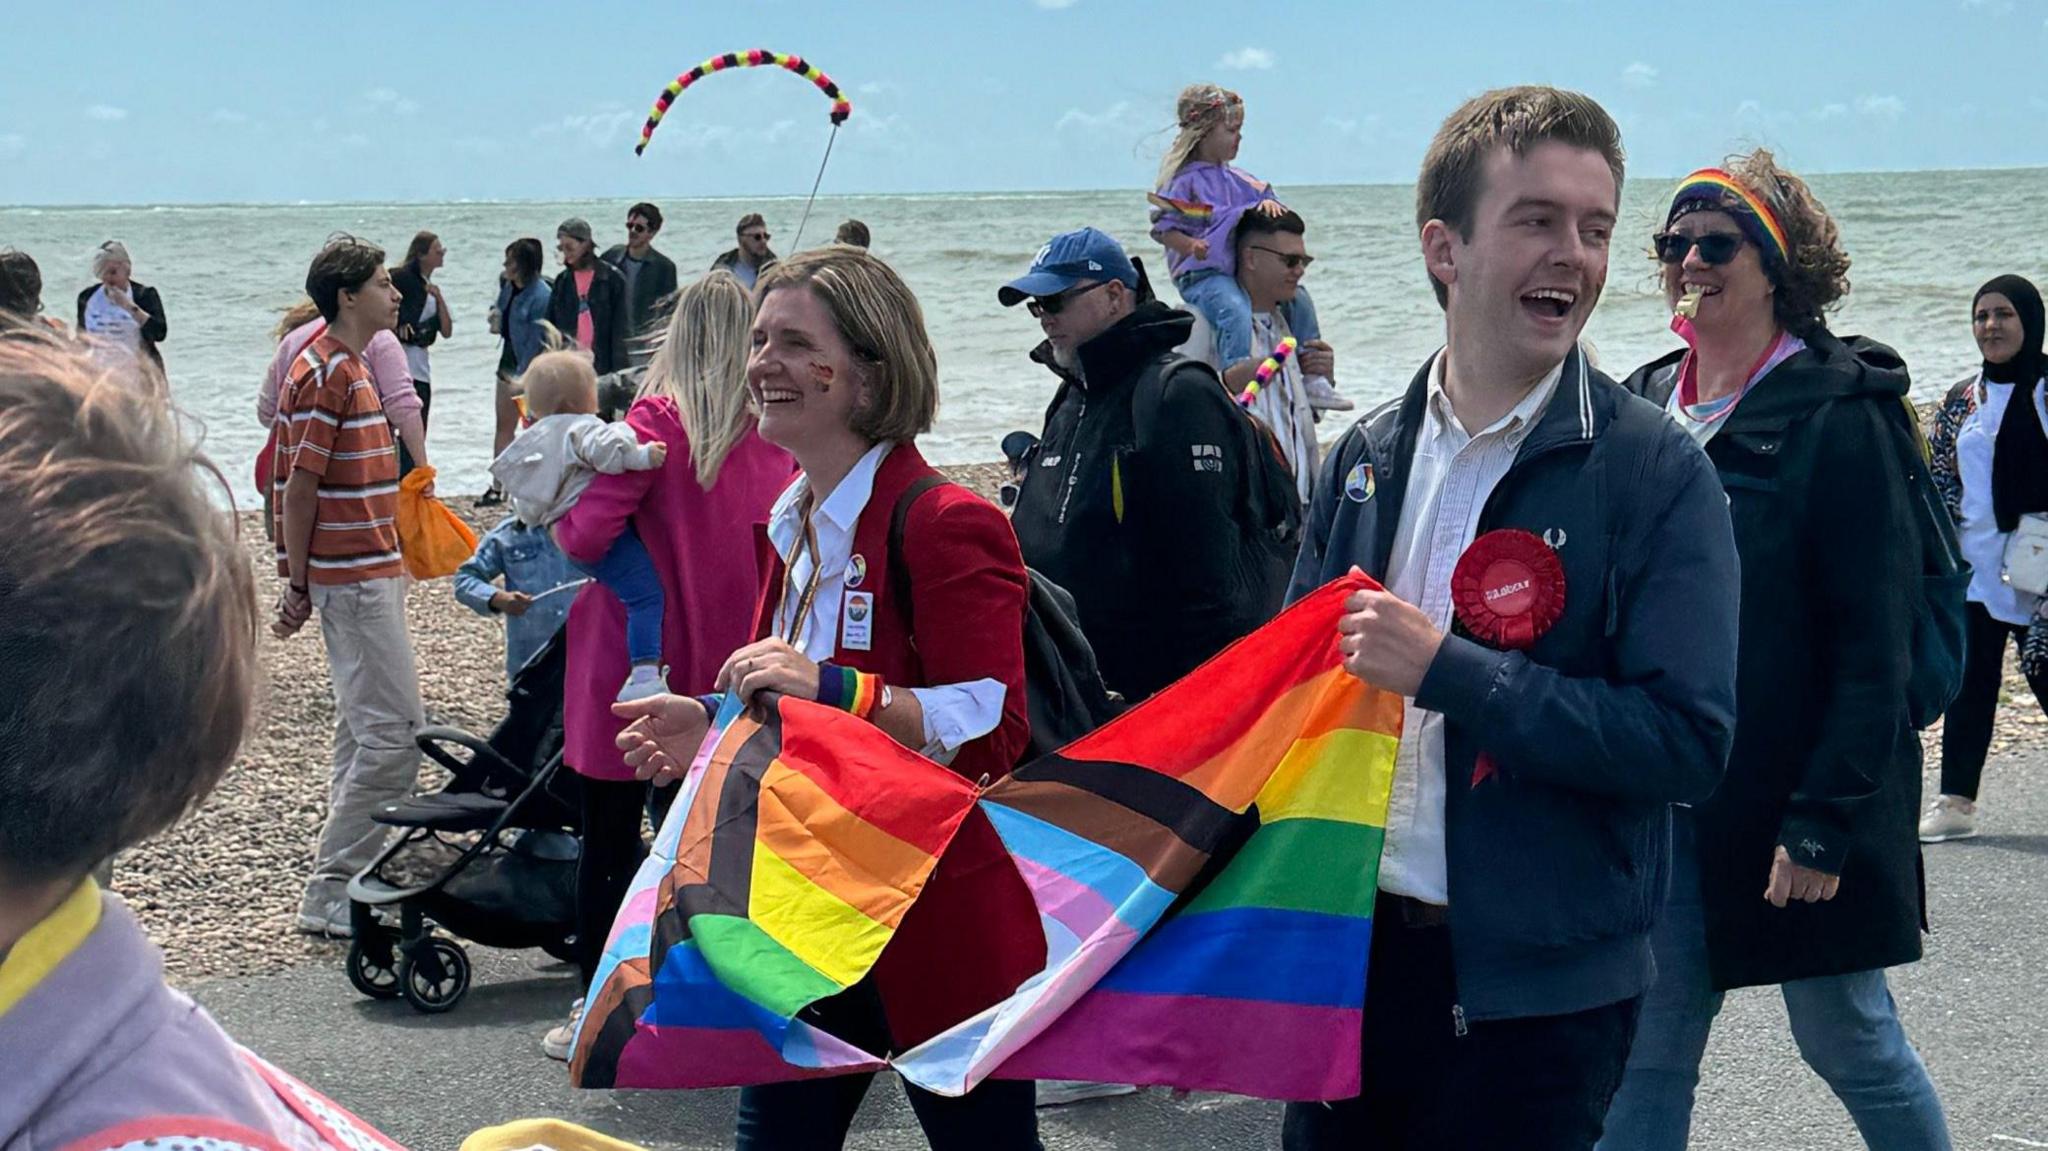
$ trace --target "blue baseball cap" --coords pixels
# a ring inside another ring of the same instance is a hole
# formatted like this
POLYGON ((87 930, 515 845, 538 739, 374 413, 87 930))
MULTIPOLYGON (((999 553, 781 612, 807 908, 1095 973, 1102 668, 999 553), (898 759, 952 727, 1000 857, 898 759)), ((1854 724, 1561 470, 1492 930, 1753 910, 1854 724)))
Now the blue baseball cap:
POLYGON ((1056 295, 1086 281, 1117 280, 1135 291, 1139 283, 1138 272, 1120 244, 1107 234, 1091 227, 1057 235, 1037 252, 1027 274, 999 288, 998 299, 1002 306, 1012 307, 1028 298, 1056 295))

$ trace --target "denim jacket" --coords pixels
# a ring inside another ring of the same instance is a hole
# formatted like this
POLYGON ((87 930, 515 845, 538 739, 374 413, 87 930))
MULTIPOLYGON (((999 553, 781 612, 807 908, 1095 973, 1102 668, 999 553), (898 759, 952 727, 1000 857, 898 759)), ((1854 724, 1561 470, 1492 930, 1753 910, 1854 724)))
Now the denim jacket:
POLYGON ((513 372, 515 376, 525 371, 531 360, 543 350, 545 333, 542 323, 546 318, 551 296, 551 287, 545 279, 537 276, 526 288, 517 290, 509 280, 501 282, 495 307, 500 316, 500 331, 503 339, 511 344, 514 360, 513 372))
MULTIPOLYGON (((482 539, 474 555, 459 568, 453 583, 457 599, 480 614, 491 615, 490 600, 498 589, 490 582, 502 575, 505 589, 534 596, 583 577, 557 548, 545 529, 526 527, 515 516, 509 516, 482 539)), ((522 666, 552 638, 563 622, 575 595, 563 592, 537 600, 523 616, 507 616, 506 671, 508 682, 522 666)))

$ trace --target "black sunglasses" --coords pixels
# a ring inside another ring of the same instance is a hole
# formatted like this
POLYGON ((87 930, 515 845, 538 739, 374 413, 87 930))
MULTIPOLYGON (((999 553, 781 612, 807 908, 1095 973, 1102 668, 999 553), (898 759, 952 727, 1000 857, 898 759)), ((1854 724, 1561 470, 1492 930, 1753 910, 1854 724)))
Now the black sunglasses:
POLYGON ((651 228, 645 224, 634 222, 630 222, 625 226, 629 234, 639 234, 651 231, 651 228))
POLYGON ((1111 280, 1102 280, 1095 283, 1068 289, 1052 295, 1035 297, 1029 300, 1026 305, 1029 312, 1034 318, 1059 314, 1075 300, 1088 293, 1117 281, 1111 280))
POLYGON ((1261 245, 1249 244, 1248 246, 1279 257, 1288 270, 1307 269, 1316 259, 1312 255, 1287 253, 1261 245))
POLYGON ((1733 260, 1746 240, 1744 236, 1734 233, 1712 232, 1692 237, 1673 232, 1658 233, 1653 239, 1656 255, 1662 263, 1673 265, 1682 264, 1691 248, 1697 247, 1702 261, 1709 266, 1723 266, 1733 260))
POLYGON ((761 242, 767 242, 772 239, 771 234, 765 231, 746 234, 741 238, 761 242))

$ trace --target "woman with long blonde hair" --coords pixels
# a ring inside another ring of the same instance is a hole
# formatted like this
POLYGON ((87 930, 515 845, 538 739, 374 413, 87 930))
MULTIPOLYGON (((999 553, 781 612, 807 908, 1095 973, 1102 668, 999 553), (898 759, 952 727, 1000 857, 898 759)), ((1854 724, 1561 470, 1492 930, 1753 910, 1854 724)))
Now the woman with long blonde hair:
MULTIPOLYGON (((625 417, 642 442, 667 445, 667 464, 662 469, 597 476, 553 532, 566 557, 586 567, 599 561, 631 524, 652 559, 663 590, 662 660, 670 690, 688 695, 708 694, 727 655, 747 642, 756 596, 754 525, 763 521, 795 470, 790 454, 761 438, 747 400, 746 360, 754 309, 746 291, 730 273, 715 272, 681 290, 638 397, 625 417)), ((638 781, 614 742, 625 726, 610 710, 629 670, 625 607, 611 591, 594 582, 579 593, 569 613, 564 760, 581 782, 585 837, 578 875, 578 934, 584 986, 590 982, 615 913, 641 857, 640 820, 648 784, 638 781)), ((566 1059, 576 1017, 548 1033, 542 1048, 553 1058, 566 1059)))

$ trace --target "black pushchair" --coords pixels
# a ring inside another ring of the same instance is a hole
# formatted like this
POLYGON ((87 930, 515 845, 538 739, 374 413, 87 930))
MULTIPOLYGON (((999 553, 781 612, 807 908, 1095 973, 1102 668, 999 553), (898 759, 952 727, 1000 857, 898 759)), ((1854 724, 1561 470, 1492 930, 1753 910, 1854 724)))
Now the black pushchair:
POLYGON ((468 990, 472 973, 465 948, 435 927, 486 946, 511 949, 540 948, 559 960, 573 959, 578 810, 571 791, 556 782, 562 763, 562 715, 566 637, 560 632, 513 677, 507 717, 485 739, 452 727, 425 727, 415 737, 421 750, 450 774, 445 787, 382 805, 372 818, 402 832, 348 885, 353 935, 347 958, 349 980, 362 995, 382 999, 403 998, 421 1013, 452 1010, 468 990))

